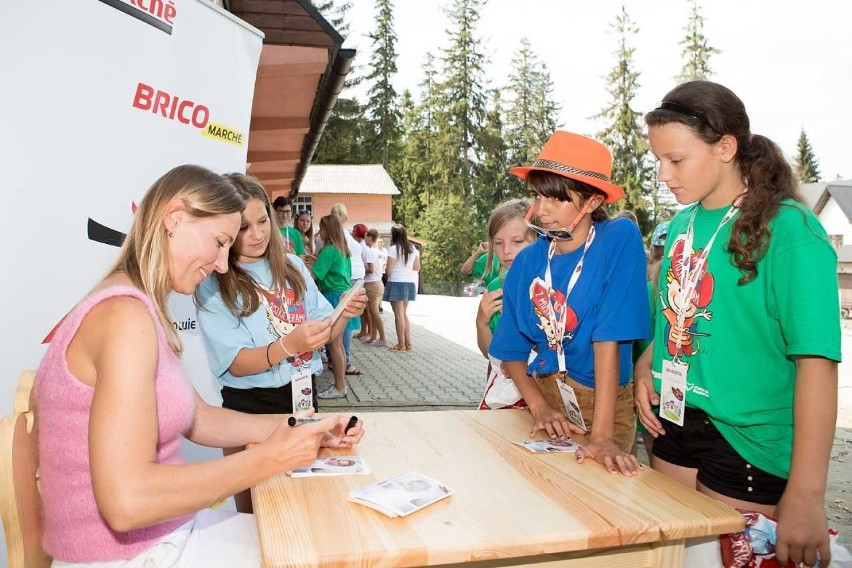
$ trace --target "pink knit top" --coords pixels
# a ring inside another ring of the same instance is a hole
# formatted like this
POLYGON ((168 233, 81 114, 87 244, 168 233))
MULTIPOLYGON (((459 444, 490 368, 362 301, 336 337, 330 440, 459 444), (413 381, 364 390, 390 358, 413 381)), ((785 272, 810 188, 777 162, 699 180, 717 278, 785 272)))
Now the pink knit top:
POLYGON ((44 525, 43 549, 54 558, 70 562, 92 562, 133 558, 192 517, 183 517, 123 533, 112 530, 101 515, 95 501, 90 470, 88 425, 94 389, 71 375, 66 358, 66 351, 86 315, 98 303, 115 296, 130 296, 140 299, 148 308, 157 328, 158 344, 158 359, 155 377, 158 431, 156 463, 171 464, 184 463, 178 452, 182 433, 190 427, 194 412, 194 395, 181 361, 171 350, 151 300, 138 289, 130 286, 111 286, 86 297, 63 321, 45 355, 36 376, 36 399, 39 424, 39 454, 44 525))

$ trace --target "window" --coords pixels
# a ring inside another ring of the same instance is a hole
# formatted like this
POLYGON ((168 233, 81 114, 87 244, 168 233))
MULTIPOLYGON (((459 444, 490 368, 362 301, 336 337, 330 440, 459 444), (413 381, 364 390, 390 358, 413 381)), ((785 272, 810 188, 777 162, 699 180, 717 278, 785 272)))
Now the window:
POLYGON ((300 213, 304 211, 308 211, 313 218, 313 205, 312 196, 306 196, 298 195, 293 201, 294 217, 300 213))

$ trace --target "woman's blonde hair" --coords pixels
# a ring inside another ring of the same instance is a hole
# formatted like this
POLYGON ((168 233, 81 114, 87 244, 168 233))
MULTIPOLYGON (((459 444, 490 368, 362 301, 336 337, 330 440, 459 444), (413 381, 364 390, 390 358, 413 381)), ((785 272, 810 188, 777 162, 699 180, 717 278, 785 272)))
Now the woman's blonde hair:
MULTIPOLYGON (((494 254, 494 240, 496 233, 500 231, 505 225, 513 221, 525 222, 525 217, 532 205, 532 201, 528 199, 511 199, 502 203, 495 208, 491 214, 487 225, 488 247, 488 255, 486 260, 485 269, 486 275, 490 270, 493 262, 494 254)), ((527 225, 526 235, 527 239, 531 242, 537 238, 537 233, 527 225)), ((537 220, 533 219, 534 224, 537 224, 537 220)))
POLYGON ((348 212, 345 204, 341 203, 333 204, 330 210, 330 214, 336 216, 340 220, 342 225, 345 225, 348 219, 348 212))
POLYGON ((242 212, 245 207, 245 201, 229 179, 199 166, 183 165, 173 169, 158 179, 148 190, 138 206, 134 220, 121 248, 117 259, 109 270, 108 275, 123 271, 133 284, 151 298, 156 312, 160 319, 170 346, 175 353, 181 354, 182 344, 178 334, 174 328, 168 308, 168 297, 173 288, 169 272, 170 258, 169 235, 164 221, 168 207, 176 199, 180 199, 189 214, 200 219, 242 212))
POLYGON ((346 259, 351 256, 345 237, 342 223, 339 217, 333 214, 329 214, 321 218, 319 224, 320 230, 324 232, 324 242, 336 248, 346 259))
MULTIPOLYGON (((260 181, 253 177, 238 172, 224 175, 236 188, 245 201, 256 199, 262 203, 270 223, 270 236, 268 245, 263 255, 268 262, 272 276, 272 289, 280 292, 288 287, 294 291, 297 299, 302 299, 306 290, 306 282, 299 268, 290 261, 286 253, 278 228, 277 222, 272 222, 276 218, 267 193, 260 181)), ((254 279, 239 263, 237 252, 233 246, 229 252, 228 264, 229 270, 224 274, 217 273, 212 276, 217 279, 223 301, 231 313, 236 317, 244 317, 253 313, 259 308, 261 303, 259 294, 261 287, 254 279)))

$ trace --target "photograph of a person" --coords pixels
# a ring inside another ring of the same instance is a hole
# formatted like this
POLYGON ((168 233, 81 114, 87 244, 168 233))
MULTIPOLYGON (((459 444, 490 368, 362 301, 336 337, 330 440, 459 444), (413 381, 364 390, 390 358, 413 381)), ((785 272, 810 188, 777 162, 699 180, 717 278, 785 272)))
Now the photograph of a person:
POLYGON ((344 475, 365 474, 371 471, 366 462, 359 456, 329 456, 318 458, 315 462, 308 467, 293 470, 288 474, 292 477, 335 476, 344 475))
POLYGON ((452 489, 426 476, 413 472, 408 472, 382 482, 365 487, 354 492, 353 496, 358 500, 376 504, 382 509, 400 516, 405 516, 452 494, 452 489))

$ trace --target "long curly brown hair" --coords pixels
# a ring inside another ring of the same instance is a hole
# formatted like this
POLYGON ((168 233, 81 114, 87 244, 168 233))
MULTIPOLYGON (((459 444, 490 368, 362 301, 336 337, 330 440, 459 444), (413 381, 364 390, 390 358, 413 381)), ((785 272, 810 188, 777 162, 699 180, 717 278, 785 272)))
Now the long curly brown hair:
POLYGON ((763 136, 750 133, 750 121, 743 103, 730 89, 711 81, 692 81, 677 86, 664 96, 661 107, 647 114, 645 120, 648 126, 659 126, 671 123, 685 124, 706 144, 715 144, 725 135, 735 136, 737 143, 737 150, 734 160, 748 189, 740 207, 740 214, 734 223, 727 249, 732 256, 732 264, 744 273, 737 283, 742 285, 754 280, 758 274, 757 264, 766 252, 771 235, 768 225, 777 214, 783 200, 788 199, 802 202, 797 183, 791 168, 780 149, 773 141, 763 136))

